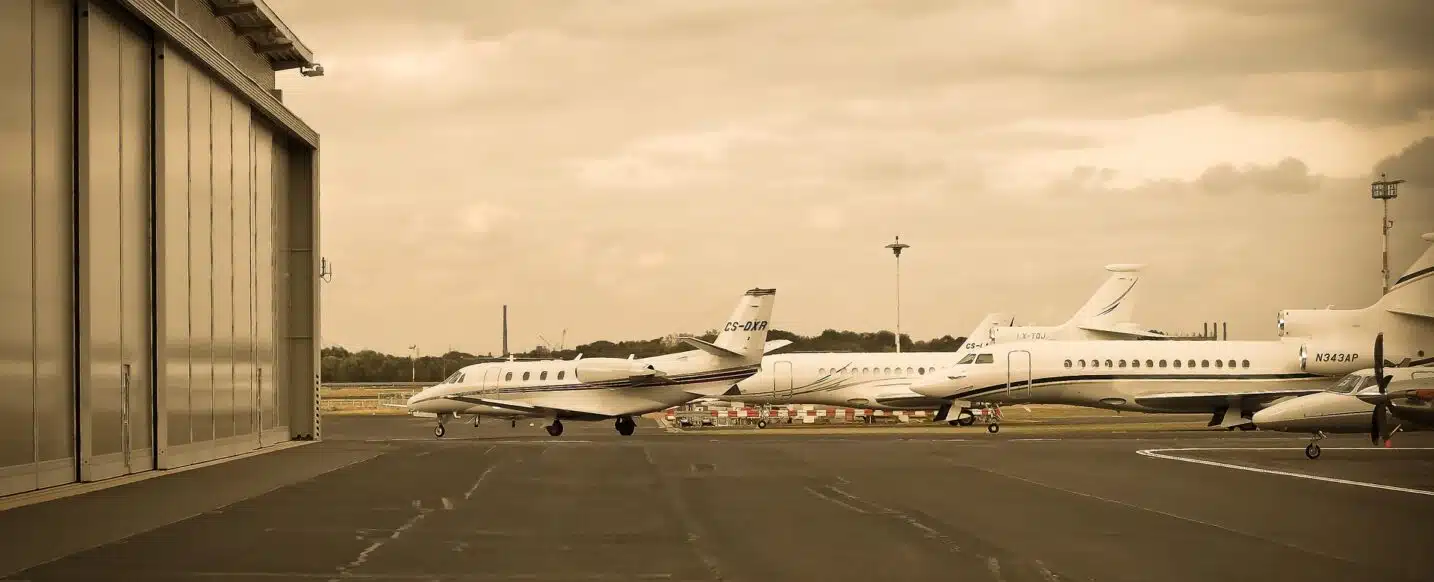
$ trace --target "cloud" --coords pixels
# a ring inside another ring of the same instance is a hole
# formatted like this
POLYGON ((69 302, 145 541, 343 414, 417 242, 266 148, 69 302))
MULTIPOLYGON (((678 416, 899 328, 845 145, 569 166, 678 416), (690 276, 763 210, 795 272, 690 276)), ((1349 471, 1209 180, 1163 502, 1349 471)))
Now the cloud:
POLYGON ((834 230, 842 228, 847 223, 845 214, 841 209, 831 206, 817 206, 809 210, 806 219, 806 224, 811 228, 822 230, 834 230))
MULTIPOLYGON (((340 266, 336 280, 325 287, 325 338, 378 346, 420 336, 496 350, 495 314, 503 303, 514 307, 514 338, 572 326, 572 342, 709 328, 744 288, 781 287, 783 328, 889 327, 889 314, 869 299, 889 295, 890 254, 881 248, 897 232, 914 246, 903 257, 904 308, 923 315, 905 326, 918 337, 964 332, 989 310, 1062 315, 1085 299, 1067 288, 1098 285, 1104 263, 1148 262, 1164 289, 1141 308, 1151 323, 1184 330, 1191 318, 1224 318, 1256 337, 1280 307, 1361 301, 1378 289, 1378 207, 1360 195, 1376 162, 1394 177, 1429 183, 1428 145, 1379 161, 1427 132, 1433 96, 1427 2, 1315 0, 884 1, 816 0, 475 2, 467 0, 269 0, 330 71, 320 79, 280 73, 285 102, 323 134, 323 253, 340 266), (859 274, 835 292, 827 283, 834 272, 859 274), (373 319, 382 308, 403 317, 373 319)), ((1426 227, 1432 197, 1409 195, 1390 203, 1401 233, 1426 227)), ((1392 265, 1412 252, 1404 238, 1391 239, 1392 265)))
POLYGON ((642 268, 648 269, 660 266, 666 263, 668 259, 667 254, 660 250, 651 250, 640 253, 637 257, 637 265, 642 268))
POLYGON ((478 234, 485 234, 508 221, 512 220, 516 215, 513 211, 507 208, 484 202, 469 204, 463 212, 462 217, 464 226, 470 232, 478 234))
POLYGON ((1258 194, 1301 194, 1311 192, 1319 186, 1319 177, 1311 175, 1305 163, 1295 158, 1286 158, 1271 166, 1252 164, 1237 168, 1232 164, 1227 163, 1209 168, 1194 182, 1201 191, 1214 194, 1251 193, 1258 194))
POLYGON ((1397 154, 1385 158, 1378 163, 1372 173, 1373 175, 1386 174, 1389 179, 1405 179, 1410 187, 1434 190, 1434 136, 1429 136, 1412 143, 1397 154))

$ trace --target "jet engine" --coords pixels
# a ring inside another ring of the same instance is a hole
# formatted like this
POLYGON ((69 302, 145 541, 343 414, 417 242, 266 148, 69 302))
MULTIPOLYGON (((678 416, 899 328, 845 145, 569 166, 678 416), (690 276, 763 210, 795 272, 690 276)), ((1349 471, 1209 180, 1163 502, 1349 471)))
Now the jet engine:
POLYGON ((598 383, 617 380, 624 380, 636 377, 650 377, 662 374, 651 365, 633 360, 612 358, 591 358, 578 361, 576 365, 575 375, 580 382, 587 383, 598 383))
POLYGON ((1373 367, 1375 362, 1368 342, 1351 339, 1336 340, 1311 340, 1303 342, 1300 347, 1299 356, 1302 370, 1309 373, 1325 376, 1343 376, 1350 373, 1373 367))

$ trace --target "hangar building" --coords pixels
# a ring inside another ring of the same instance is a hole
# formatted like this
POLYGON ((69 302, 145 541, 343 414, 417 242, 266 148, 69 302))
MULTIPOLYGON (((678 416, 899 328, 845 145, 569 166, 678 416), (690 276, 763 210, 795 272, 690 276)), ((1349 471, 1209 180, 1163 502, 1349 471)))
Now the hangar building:
POLYGON ((318 439, 318 134, 285 107, 275 86, 276 71, 298 69, 307 76, 321 74, 309 50, 262 0, 5 0, 0 3, 0 496, 191 465, 300 440, 318 439))

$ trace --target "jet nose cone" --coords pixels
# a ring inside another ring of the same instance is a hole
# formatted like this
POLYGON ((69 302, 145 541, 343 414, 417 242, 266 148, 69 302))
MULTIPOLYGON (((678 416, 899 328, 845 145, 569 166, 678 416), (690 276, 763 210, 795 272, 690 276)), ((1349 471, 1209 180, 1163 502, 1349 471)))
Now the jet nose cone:
POLYGON ((1281 431, 1289 429, 1295 422, 1302 419, 1302 416, 1293 402, 1274 405, 1254 413, 1251 418, 1251 422, 1259 429, 1281 431))
POLYGON ((966 385, 959 374, 939 371, 918 381, 911 386, 912 391, 927 397, 936 398, 943 398, 953 395, 966 385), (954 379, 949 376, 958 377, 954 379))

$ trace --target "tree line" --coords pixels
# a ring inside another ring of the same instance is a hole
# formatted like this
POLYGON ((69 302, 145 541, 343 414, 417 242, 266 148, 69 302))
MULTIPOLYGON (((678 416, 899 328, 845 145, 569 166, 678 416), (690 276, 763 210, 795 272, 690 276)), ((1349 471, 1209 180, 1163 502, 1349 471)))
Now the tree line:
MULTIPOLYGON (((409 355, 387 354, 368 349, 352 351, 340 346, 329 346, 321 350, 321 370, 323 382, 330 383, 376 382, 438 382, 464 366, 505 359, 500 355, 477 355, 459 351, 451 351, 440 356, 421 356, 416 361, 409 355)), ((538 346, 526 352, 511 354, 516 359, 571 359, 580 354, 584 357, 644 358, 692 349, 672 335, 646 340, 628 340, 615 342, 602 340, 563 349, 538 346)), ((793 342, 781 352, 878 352, 895 351, 895 334, 889 331, 867 332, 843 331, 829 329, 816 336, 805 336, 776 329, 768 331, 768 341, 785 339, 793 342)), ((924 341, 913 341, 907 334, 902 335, 902 352, 954 352, 965 342, 965 338, 947 335, 924 341)), ((710 342, 715 340, 719 332, 714 329, 696 337, 710 342)))

